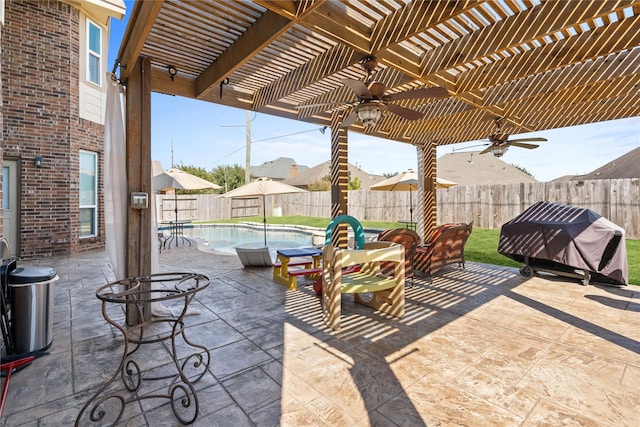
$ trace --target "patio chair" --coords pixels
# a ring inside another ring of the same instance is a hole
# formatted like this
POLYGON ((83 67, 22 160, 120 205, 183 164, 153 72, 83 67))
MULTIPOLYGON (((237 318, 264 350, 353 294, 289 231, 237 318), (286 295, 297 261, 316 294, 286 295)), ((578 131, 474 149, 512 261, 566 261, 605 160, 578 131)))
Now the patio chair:
POLYGON ((403 245, 391 242, 374 242, 364 244, 363 250, 343 249, 337 248, 332 245, 326 245, 323 251, 323 281, 322 304, 323 316, 330 329, 339 330, 341 326, 341 294, 346 293, 353 293, 355 302, 375 309, 399 318, 404 317, 404 273, 405 263, 403 245), (396 266, 392 277, 381 274, 379 265, 383 262, 393 262, 396 266), (362 265, 360 271, 344 274, 343 268, 358 264, 362 265), (372 293, 371 298, 361 296, 362 293, 372 293))
POLYGON ((417 247, 414 256, 414 269, 425 273, 430 277, 442 268, 448 265, 457 263, 464 269, 465 265, 464 248, 468 238, 472 231, 473 221, 468 224, 462 223, 443 224, 435 229, 430 238, 425 244, 417 247))
MULTIPOLYGON (((415 250, 420 242, 420 236, 413 230, 406 228, 393 229, 383 230, 378 236, 377 241, 388 241, 401 244, 405 249, 405 277, 409 278, 411 287, 413 284, 413 266, 415 250)), ((384 262, 380 266, 381 272, 384 274, 389 275, 393 274, 395 267, 394 263, 384 262)))

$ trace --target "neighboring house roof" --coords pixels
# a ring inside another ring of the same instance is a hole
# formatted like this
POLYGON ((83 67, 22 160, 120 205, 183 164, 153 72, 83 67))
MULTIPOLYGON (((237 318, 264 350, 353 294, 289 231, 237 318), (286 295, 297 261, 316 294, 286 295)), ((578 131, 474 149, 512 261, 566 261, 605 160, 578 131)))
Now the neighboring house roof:
POLYGON ((633 150, 592 171, 583 175, 568 175, 556 179, 553 181, 580 180, 611 179, 640 178, 640 147, 638 147, 633 150))
POLYGON ((510 165, 489 153, 480 155, 478 151, 468 152, 448 153, 437 159, 437 176, 441 178, 455 182, 460 185, 487 184, 511 183, 520 182, 534 182, 538 181, 515 167, 510 165))
MULTIPOLYGON (((331 165, 329 160, 299 173, 297 177, 286 179, 283 182, 287 184, 302 188, 306 188, 311 183, 316 182, 331 174, 331 165)), ((348 168, 351 179, 357 176, 361 184, 361 189, 369 189, 370 186, 385 179, 384 176, 378 175, 373 175, 366 172, 354 165, 349 163, 348 168)))
POLYGON ((259 166, 250 166, 250 175, 255 178, 262 177, 266 177, 275 180, 283 180, 294 176, 308 169, 308 167, 303 165, 298 165, 293 158, 281 157, 274 160, 265 162, 259 166))

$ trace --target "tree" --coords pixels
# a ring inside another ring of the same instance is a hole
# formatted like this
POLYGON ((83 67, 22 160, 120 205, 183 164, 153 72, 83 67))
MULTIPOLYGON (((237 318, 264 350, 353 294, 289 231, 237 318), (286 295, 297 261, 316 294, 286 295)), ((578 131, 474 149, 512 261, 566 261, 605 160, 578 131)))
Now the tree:
POLYGON ((532 173, 525 168, 525 167, 515 164, 512 164, 510 165, 533 178, 535 178, 532 173))
MULTIPOLYGON (((210 182, 216 183, 211 172, 207 172, 205 168, 188 165, 180 164, 176 168, 195 176, 196 176, 210 182)), ((215 190, 207 189, 201 190, 178 190, 177 193, 180 194, 203 194, 210 193, 215 190)))
POLYGON ((308 184, 307 189, 309 191, 330 191, 331 189, 331 184, 328 180, 323 178, 308 184))
POLYGON ((213 177, 212 181, 221 186, 222 188, 221 193, 223 193, 234 189, 244 184, 245 169, 238 164, 231 166, 226 165, 217 167, 211 172, 213 177))
MULTIPOLYGON (((331 191, 331 186, 330 175, 327 175, 322 178, 314 182, 308 184, 307 189, 309 191, 331 191)), ((352 178, 354 179, 350 179, 348 186, 348 190, 357 190, 361 188, 361 180, 357 177, 352 178)), ((351 176, 350 172, 348 176, 351 176)))
POLYGON ((350 180, 348 188, 350 190, 359 190, 361 187, 361 183, 359 178, 357 177, 355 177, 351 180, 350 180))
POLYGON ((199 167, 188 165, 181 164, 176 167, 183 171, 211 182, 213 182, 213 175, 204 168, 203 167, 199 167))
MULTIPOLYGON (((180 164, 177 168, 188 173, 219 185, 223 188, 217 192, 222 193, 238 187, 244 184, 244 168, 238 165, 230 166, 219 166, 211 171, 207 171, 206 168, 180 164)), ((178 193, 185 194, 198 194, 211 192, 211 190, 194 190, 192 191, 182 190, 178 193)))
POLYGON ((395 173, 384 173, 383 176, 387 179, 392 177, 398 175, 398 172, 393 172, 395 173))
POLYGON ((308 184, 307 189, 309 191, 330 191, 331 189, 330 175, 327 175, 315 181, 308 184))

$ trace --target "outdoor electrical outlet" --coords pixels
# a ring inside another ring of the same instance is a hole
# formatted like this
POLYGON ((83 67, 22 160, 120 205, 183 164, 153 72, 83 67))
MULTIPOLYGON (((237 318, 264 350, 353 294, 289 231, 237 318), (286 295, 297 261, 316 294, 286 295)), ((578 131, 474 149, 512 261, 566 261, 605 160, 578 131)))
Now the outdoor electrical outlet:
POLYGON ((131 194, 130 207, 136 209, 144 209, 148 208, 148 194, 143 192, 132 192, 131 194))

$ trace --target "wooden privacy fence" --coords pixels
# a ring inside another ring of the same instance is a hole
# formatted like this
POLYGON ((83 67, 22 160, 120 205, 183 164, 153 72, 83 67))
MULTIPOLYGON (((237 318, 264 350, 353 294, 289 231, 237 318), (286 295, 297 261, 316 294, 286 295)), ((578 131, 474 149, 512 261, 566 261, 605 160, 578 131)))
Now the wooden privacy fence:
MULTIPOLYGON (((587 208, 591 209, 625 229, 627 238, 640 239, 640 178, 628 179, 521 183, 507 184, 458 186, 437 190, 437 224, 452 222, 468 222, 473 220, 475 227, 496 229, 536 202, 541 200, 587 208)), ((393 221, 409 218, 409 192, 356 190, 349 192, 349 214, 362 220, 393 221)), ((266 209, 268 217, 275 212, 287 216, 295 215, 330 218, 330 192, 310 192, 270 196, 266 196, 266 209)), ((179 219, 188 219, 196 221, 210 221, 232 218, 243 214, 238 208, 239 202, 209 194, 178 196, 179 219)), ((175 219, 173 196, 160 195, 155 198, 159 221, 175 219)), ((247 208, 247 215, 262 214, 262 201, 260 197, 257 208, 247 208)), ((414 211, 414 221, 417 216, 418 195, 415 191, 413 195, 414 211)))

